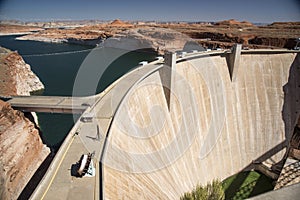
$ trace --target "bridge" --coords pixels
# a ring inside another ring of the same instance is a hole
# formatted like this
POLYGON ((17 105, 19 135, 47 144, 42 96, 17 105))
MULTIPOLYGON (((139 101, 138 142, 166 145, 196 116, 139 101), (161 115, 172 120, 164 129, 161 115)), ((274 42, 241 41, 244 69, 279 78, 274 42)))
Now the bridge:
POLYGON ((300 108, 296 100, 300 98, 295 86, 300 77, 289 75, 291 70, 295 75, 300 62, 299 51, 279 50, 243 50, 238 46, 231 51, 198 52, 166 55, 164 60, 159 60, 137 68, 116 81, 104 91, 92 98, 88 97, 13 97, 10 101, 14 107, 22 110, 44 112, 82 113, 82 117, 93 116, 91 121, 78 120, 67 136, 42 180, 32 195, 31 199, 116 199, 124 198, 131 199, 178 199, 184 192, 189 191, 198 183, 204 184, 215 178, 223 179, 251 165, 252 162, 278 162, 284 155, 284 146, 278 146, 281 142, 285 145, 294 124, 285 124, 282 114, 286 112, 293 122, 299 118, 294 109, 282 108, 285 103, 297 104, 296 108, 300 108), (76 178, 71 176, 72 165, 76 163, 82 153, 95 152, 96 177, 76 178), (287 97, 282 98, 283 86, 288 88, 287 97))
POLYGON ((79 114, 83 113, 86 109, 94 103, 97 97, 96 96, 86 97, 73 97, 51 96, 14 96, 9 98, 10 99, 6 102, 9 102, 13 108, 24 112, 41 112, 52 113, 79 114))

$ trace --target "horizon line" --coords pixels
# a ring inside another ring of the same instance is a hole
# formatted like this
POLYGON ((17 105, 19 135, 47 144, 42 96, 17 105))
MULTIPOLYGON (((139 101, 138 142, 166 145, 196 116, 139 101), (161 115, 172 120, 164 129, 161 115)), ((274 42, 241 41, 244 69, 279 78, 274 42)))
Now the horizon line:
POLYGON ((224 21, 235 20, 239 22, 249 22, 255 24, 270 24, 278 22, 287 22, 285 23, 292 22, 300 22, 300 21, 283 21, 263 22, 254 22, 246 20, 227 19, 219 20, 156 20, 152 19, 146 20, 137 20, 139 19, 133 20, 124 20, 119 18, 111 19, 95 19, 97 18, 91 19, 67 19, 69 18, 61 19, 30 19, 26 20, 22 19, 15 19, 11 18, 13 19, 0 19, 0 22, 6 22, 12 21, 26 23, 40 23, 59 22, 74 22, 93 21, 108 22, 116 20, 120 20, 126 22, 150 22, 169 23, 177 23, 181 22, 190 23, 214 23, 224 21))

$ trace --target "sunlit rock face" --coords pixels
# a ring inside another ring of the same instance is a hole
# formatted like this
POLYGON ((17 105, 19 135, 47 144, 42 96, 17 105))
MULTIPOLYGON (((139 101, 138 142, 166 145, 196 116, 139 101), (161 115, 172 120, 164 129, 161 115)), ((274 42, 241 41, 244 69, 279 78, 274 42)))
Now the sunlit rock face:
POLYGON ((40 165, 50 152, 49 148, 43 144, 38 131, 34 124, 24 117, 23 113, 12 109, 10 105, 0 100, 0 180, 1 184, 0 191, 0 199, 17 199, 19 195, 28 182, 40 165))
POLYGON ((1 54, 0 55, 0 96, 26 95, 30 95, 30 92, 36 91, 44 89, 44 86, 40 80, 31 70, 30 65, 26 64, 22 57, 16 52, 13 52, 7 49, 1 47, 0 50, 1 54))
MULTIPOLYGON (((0 100, 0 186, 0 199, 17 199, 21 192, 44 160, 50 152, 50 149, 44 145, 40 137, 38 129, 36 129, 35 124, 25 117, 23 113, 12 109, 10 105, 0 100)), ((26 95, 30 95, 30 92, 43 89, 44 87, 38 77, 32 72, 30 67, 17 52, 13 52, 7 49, 0 47, 0 96, 26 95)))

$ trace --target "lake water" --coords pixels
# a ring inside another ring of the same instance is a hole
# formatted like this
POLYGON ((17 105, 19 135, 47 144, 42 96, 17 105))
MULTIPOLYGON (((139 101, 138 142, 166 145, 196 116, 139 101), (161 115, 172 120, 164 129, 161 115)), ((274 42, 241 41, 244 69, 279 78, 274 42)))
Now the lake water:
MULTIPOLYGON (((38 76, 45 86, 45 89, 42 94, 48 96, 72 96, 74 93, 73 88, 74 82, 79 75, 77 74, 80 70, 85 69, 89 70, 90 74, 84 76, 85 81, 84 86, 78 90, 78 86, 75 92, 77 96, 93 95, 102 91, 115 80, 123 75, 137 66, 139 62, 147 60, 148 61, 154 60, 157 55, 153 53, 145 52, 128 52, 119 49, 105 48, 97 48, 96 50, 89 46, 77 45, 61 43, 58 44, 33 41, 25 41, 15 40, 15 36, 0 36, 0 45, 6 48, 17 51, 24 59, 26 63, 30 64, 32 69, 38 76), (90 81, 96 75, 101 75, 96 80, 100 79, 96 84, 90 81)), ((72 115, 60 114, 38 113, 39 122, 42 132, 44 142, 52 148, 57 149, 67 134, 74 124, 72 115)))

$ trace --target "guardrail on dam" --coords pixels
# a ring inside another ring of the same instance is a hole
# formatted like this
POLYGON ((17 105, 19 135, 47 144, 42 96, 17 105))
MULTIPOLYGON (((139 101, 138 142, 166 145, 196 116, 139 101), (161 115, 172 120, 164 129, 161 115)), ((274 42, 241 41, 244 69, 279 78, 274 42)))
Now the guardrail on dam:
POLYGON ((93 120, 89 122, 78 121, 73 128, 62 146, 44 178, 31 198, 49 197, 56 192, 56 181, 63 180, 59 186, 60 192, 65 192, 70 195, 64 195, 69 198, 73 187, 85 194, 92 191, 95 199, 177 199, 185 192, 189 191, 198 183, 204 184, 216 178, 223 179, 244 169, 251 167, 252 162, 263 162, 272 165, 280 161, 284 156, 287 145, 299 117, 300 107, 300 57, 297 51, 275 51, 270 50, 244 51, 236 50, 231 53, 217 52, 187 54, 174 60, 176 56, 172 54, 165 58, 165 65, 159 62, 143 66, 122 77, 107 89, 97 100, 94 105, 88 108, 83 115, 89 113, 93 113, 93 120), (78 145, 84 144, 87 152, 96 152, 96 158, 100 161, 99 166, 98 180, 90 182, 95 188, 79 187, 73 184, 82 184, 83 180, 74 180, 70 178, 70 173, 63 166, 71 166, 81 154, 76 155, 72 150, 68 159, 64 159, 70 147, 78 145), (80 137, 82 142, 72 143, 75 137, 80 137), (61 187, 69 187, 63 191, 61 187))

